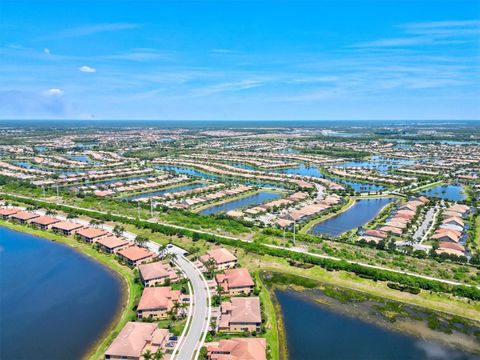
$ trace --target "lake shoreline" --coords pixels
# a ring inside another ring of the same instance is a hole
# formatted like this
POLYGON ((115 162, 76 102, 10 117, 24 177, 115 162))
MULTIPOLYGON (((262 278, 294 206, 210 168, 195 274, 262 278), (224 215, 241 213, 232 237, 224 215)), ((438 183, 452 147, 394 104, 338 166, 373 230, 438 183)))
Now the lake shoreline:
POLYGON ((478 342, 478 335, 468 335, 455 330, 450 333, 437 329, 429 328, 430 320, 434 323, 437 319, 455 321, 468 323, 476 332, 480 331, 480 322, 474 320, 432 310, 419 306, 389 299, 336 285, 293 275, 300 280, 298 284, 294 282, 289 274, 268 271, 264 271, 259 275, 263 278, 275 308, 281 349, 285 351, 285 356, 279 358, 282 360, 290 358, 284 315, 276 291, 291 292, 309 302, 322 306, 323 309, 377 326, 389 331, 393 331, 403 335, 408 335, 419 340, 431 341, 446 347, 474 355, 480 355, 480 346, 478 342), (411 309, 425 314, 425 317, 420 320, 407 317, 402 319, 404 309, 411 309), (289 280, 287 284, 267 279, 271 276, 277 274, 283 276, 287 275, 289 280), (378 309, 373 314, 372 309, 378 309), (432 315, 427 319, 426 314, 432 315))
POLYGON ((89 259, 100 265, 104 268, 118 280, 120 281, 121 298, 117 309, 114 316, 101 335, 85 352, 82 358, 85 359, 97 359, 96 354, 101 347, 105 344, 120 322, 128 313, 128 300, 130 299, 132 292, 125 274, 118 271, 106 261, 102 261, 99 257, 93 256, 82 250, 77 246, 73 246, 61 236, 59 235, 31 228, 27 226, 14 224, 0 219, 0 225, 8 229, 38 237, 45 241, 57 242, 64 246, 89 259))

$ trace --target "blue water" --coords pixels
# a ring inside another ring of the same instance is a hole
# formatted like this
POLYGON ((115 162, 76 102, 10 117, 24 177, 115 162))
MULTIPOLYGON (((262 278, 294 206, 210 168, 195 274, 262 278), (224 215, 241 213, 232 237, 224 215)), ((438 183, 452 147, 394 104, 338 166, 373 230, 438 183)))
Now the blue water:
POLYGON ((331 310, 293 291, 276 291, 276 295, 281 307, 285 327, 288 352, 288 359, 295 360, 472 360, 479 358, 430 341, 425 341, 406 334, 384 328, 331 310))
POLYGON ((193 184, 190 184, 173 187, 168 189, 155 191, 151 192, 147 192, 135 195, 123 197, 120 199, 127 200, 133 200, 141 198, 148 198, 157 196, 161 196, 168 193, 176 192, 193 189, 205 186, 205 184, 197 183, 193 184))
MULTIPOLYGON (((156 166, 156 168, 165 171, 169 171, 174 172, 179 174, 183 174, 191 176, 196 177, 213 180, 220 182, 224 181, 228 181, 228 178, 223 177, 216 175, 209 174, 205 172, 198 170, 190 168, 185 167, 169 166, 162 165, 160 166, 156 166)), ((237 182, 249 185, 258 186, 280 188, 284 188, 284 186, 278 184, 255 181, 243 180, 240 178, 235 178, 235 182, 237 182)))
POLYGON ((378 199, 365 199, 357 200, 354 205, 344 212, 334 217, 330 218, 315 225, 310 231, 311 233, 328 235, 336 237, 345 232, 362 226, 374 218, 380 211, 383 207, 394 200, 391 198, 380 198, 378 199))
POLYGON ((230 165, 232 166, 243 169, 248 170, 258 170, 258 169, 252 166, 242 163, 235 163, 230 165))
POLYGON ((37 165, 22 161, 15 161, 14 164, 21 167, 29 169, 35 169, 53 173, 63 174, 67 175, 82 172, 85 170, 68 170, 58 169, 48 168, 42 167, 37 165))
POLYGON ((281 173, 298 175, 315 177, 328 179, 337 183, 341 184, 348 185, 356 192, 366 192, 379 191, 385 189, 386 186, 363 183, 347 180, 346 180, 331 176, 326 176, 316 167, 310 167, 304 164, 303 164, 295 168, 282 169, 276 170, 272 170, 272 172, 281 172, 281 173))
POLYGON ((217 205, 212 206, 201 211, 200 214, 204 215, 208 215, 223 212, 227 212, 231 210, 234 210, 249 206, 261 204, 275 199, 281 196, 279 193, 269 192, 260 192, 246 197, 217 205))
POLYGON ((434 197, 454 201, 460 201, 465 199, 465 195, 463 192, 463 187, 460 185, 443 185, 424 191, 420 193, 427 196, 434 197))
POLYGON ((66 157, 70 159, 72 159, 71 160, 88 163, 93 163, 93 160, 89 157, 85 155, 70 155, 66 157))
POLYGON ((377 156, 373 156, 371 160, 365 161, 353 161, 340 164, 336 165, 338 167, 356 167, 366 169, 372 169, 384 174, 388 173, 391 169, 395 169, 399 168, 404 165, 409 165, 414 163, 414 161, 407 160, 401 159, 385 158, 377 156))
POLYGON ((100 339, 119 309, 121 298, 121 282, 115 275, 102 266, 85 256, 64 245, 34 236, 14 231, 0 226, 0 359, 79 359, 100 339))

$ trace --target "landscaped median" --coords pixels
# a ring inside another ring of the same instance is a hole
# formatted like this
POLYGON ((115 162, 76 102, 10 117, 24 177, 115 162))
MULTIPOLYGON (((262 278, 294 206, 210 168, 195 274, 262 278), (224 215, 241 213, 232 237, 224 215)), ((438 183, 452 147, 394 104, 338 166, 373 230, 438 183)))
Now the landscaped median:
POLYGON ((119 275, 122 280, 123 288, 123 293, 122 306, 121 310, 103 336, 90 350, 86 357, 93 359, 103 359, 104 353, 109 345, 116 336, 128 321, 136 318, 136 314, 133 309, 141 294, 141 285, 135 282, 135 275, 134 270, 119 263, 113 256, 97 251, 89 244, 76 240, 72 237, 63 236, 52 232, 35 229, 26 225, 22 225, 14 224, 8 221, 0 219, 0 225, 20 232, 23 232, 65 244, 97 261, 112 270, 119 275))

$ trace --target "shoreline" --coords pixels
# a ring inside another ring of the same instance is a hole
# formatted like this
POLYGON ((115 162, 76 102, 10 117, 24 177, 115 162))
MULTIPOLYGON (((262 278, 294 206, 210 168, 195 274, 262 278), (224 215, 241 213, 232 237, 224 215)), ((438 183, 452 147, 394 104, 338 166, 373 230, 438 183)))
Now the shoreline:
MULTIPOLYGON (((330 283, 314 280, 296 275, 292 275, 296 278, 317 283, 315 287, 305 286, 293 283, 287 284, 273 282, 265 286, 270 296, 275 309, 278 327, 278 334, 280 342, 280 348, 286 351, 284 358, 280 356, 278 360, 284 360, 288 359, 287 331, 285 327, 282 308, 277 298, 276 290, 297 292, 303 298, 336 313, 375 325, 387 330, 410 336, 420 340, 435 342, 443 346, 448 347, 474 355, 480 354, 480 347, 476 341, 475 336, 456 331, 449 333, 437 329, 433 329, 428 326, 426 317, 421 319, 405 318, 396 319, 394 315, 403 315, 394 311, 386 311, 386 315, 393 315, 393 321, 389 318, 382 318, 383 313, 369 313, 380 304, 395 304, 422 311, 432 314, 438 318, 446 318, 452 319, 456 316, 436 310, 432 310, 418 305, 390 299, 330 283), (342 299, 326 293, 335 289, 340 290, 338 294, 349 294, 353 298, 342 299), (356 303, 365 306, 369 310, 362 313, 354 308, 356 303), (367 303, 374 303, 369 309, 367 303), (453 342, 451 336, 456 336, 453 342), (354 297, 358 296, 360 300, 354 297)), ((283 275, 291 275, 287 273, 267 270, 260 273, 261 278, 272 274, 283 275)), ((473 326, 480 329, 480 322, 467 318, 460 318, 467 321, 473 326)))
MULTIPOLYGON (((107 326, 102 332, 100 337, 87 349, 81 359, 98 359, 99 352, 105 350, 108 341, 115 332, 116 328, 120 326, 127 316, 129 307, 130 300, 132 300, 132 290, 126 274, 116 269, 107 260, 96 257, 80 248, 88 245, 78 242, 79 247, 64 240, 63 236, 37 229, 30 228, 26 225, 17 224, 13 224, 0 218, 0 225, 11 230, 36 236, 47 241, 57 242, 73 250, 82 256, 84 256, 98 264, 111 273, 116 278, 120 281, 122 294, 118 308, 114 316, 107 326)), ((96 251, 92 247, 91 250, 96 252, 104 258, 106 255, 96 251)), ((70 240, 77 242, 75 239, 71 238, 70 240)))

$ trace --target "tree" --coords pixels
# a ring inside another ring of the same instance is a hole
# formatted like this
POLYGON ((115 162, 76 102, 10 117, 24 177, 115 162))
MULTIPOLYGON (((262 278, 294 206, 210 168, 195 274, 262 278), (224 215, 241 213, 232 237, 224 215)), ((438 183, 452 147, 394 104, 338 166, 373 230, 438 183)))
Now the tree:
POLYGON ((113 229, 113 233, 118 237, 122 236, 124 231, 125 231, 125 228, 123 226, 119 225, 115 225, 113 229))
POLYGON ((141 235, 137 235, 134 241, 136 245, 141 246, 139 247, 144 247, 147 242, 150 241, 146 237, 141 235))
POLYGON ((164 355, 161 349, 162 348, 158 348, 154 355, 154 360, 162 360, 164 357, 164 355))
POLYGON ((153 356, 152 352, 150 352, 152 351, 148 349, 148 351, 147 349, 143 355, 144 359, 147 360, 152 360, 153 356))

